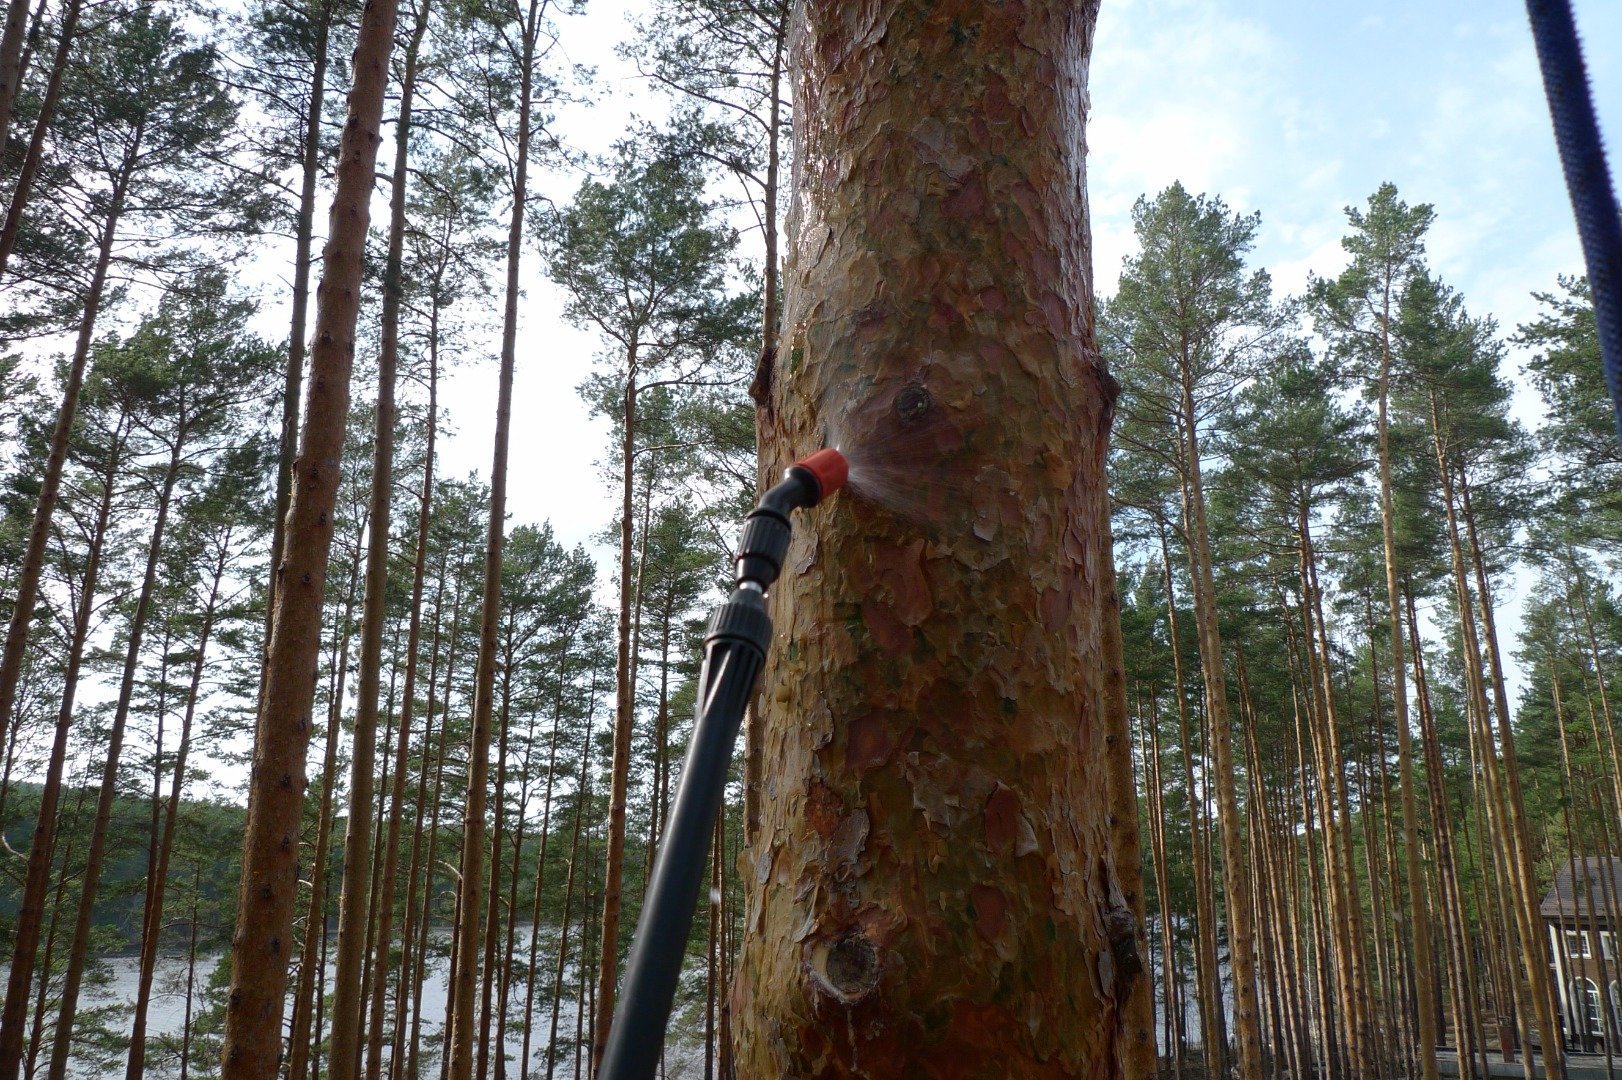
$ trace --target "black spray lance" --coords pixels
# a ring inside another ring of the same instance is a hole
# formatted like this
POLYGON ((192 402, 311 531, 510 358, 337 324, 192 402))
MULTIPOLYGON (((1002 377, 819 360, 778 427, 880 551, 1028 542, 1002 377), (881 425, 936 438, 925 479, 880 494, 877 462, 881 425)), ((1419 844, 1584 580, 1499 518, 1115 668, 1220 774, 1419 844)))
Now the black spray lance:
POLYGON ((813 507, 839 490, 849 477, 845 456, 830 447, 792 465, 745 521, 735 564, 737 589, 713 614, 705 639, 705 655, 698 686, 696 719, 681 779, 635 934, 622 991, 599 1076, 603 1080, 650 1080, 656 1073, 717 814, 742 717, 766 657, 772 630, 765 594, 780 574, 791 536, 791 511, 813 507))

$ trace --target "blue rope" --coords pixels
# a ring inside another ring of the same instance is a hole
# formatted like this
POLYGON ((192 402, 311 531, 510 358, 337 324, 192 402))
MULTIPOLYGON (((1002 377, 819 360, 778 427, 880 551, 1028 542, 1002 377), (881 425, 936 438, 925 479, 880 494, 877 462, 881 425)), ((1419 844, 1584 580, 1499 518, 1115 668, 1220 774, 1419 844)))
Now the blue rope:
POLYGON ((1527 7, 1568 190, 1573 205, 1594 303, 1603 366, 1620 435, 1622 439, 1622 228, 1586 74, 1586 70, 1569 0, 1527 0, 1527 7))

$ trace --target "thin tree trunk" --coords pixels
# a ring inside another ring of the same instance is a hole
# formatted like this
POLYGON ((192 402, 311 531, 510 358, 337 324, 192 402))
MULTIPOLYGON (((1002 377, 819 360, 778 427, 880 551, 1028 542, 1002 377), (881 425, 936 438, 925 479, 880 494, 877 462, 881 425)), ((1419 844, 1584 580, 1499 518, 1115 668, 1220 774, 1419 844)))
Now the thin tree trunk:
POLYGON ((193 1004, 195 1000, 195 979, 201 891, 202 862, 198 861, 194 873, 193 899, 191 904, 185 997, 180 1054, 180 1080, 187 1080, 189 1072, 193 1023, 193 1004))
MULTIPOLYGON (((384 273, 372 471, 369 540, 351 776, 351 807, 346 834, 329 1073, 337 1080, 358 1076, 361 1070, 362 972, 369 957, 362 951, 364 928, 372 925, 371 867, 361 860, 374 846, 368 809, 373 793, 377 713, 387 595, 396 411, 395 399, 411 117, 421 43, 427 28, 429 0, 422 0, 407 47, 395 131, 391 208, 384 273)), ((392 916, 394 879, 397 874, 399 817, 395 810, 385 844, 382 876, 384 895, 377 906, 379 958, 371 965, 376 984, 372 992, 366 1080, 377 1080, 380 1069, 384 993, 392 916)), ((426 536, 428 505, 426 493, 419 516, 419 550, 414 572, 406 697, 393 784, 396 807, 403 796, 422 583, 422 539, 426 536)), ((431 443, 426 476, 432 477, 431 443)))
POLYGON ((310 896, 298 977, 295 988, 288 1060, 289 1080, 303 1080, 309 1070, 312 1050, 310 1041, 312 1017, 322 1002, 316 991, 318 975, 323 982, 327 912, 327 866, 334 815, 340 724, 348 670, 353 611, 359 568, 358 551, 350 563, 350 573, 342 615, 335 627, 333 674, 327 718, 321 794, 310 884, 310 896))
MULTIPOLYGON (((405 916, 401 934, 402 950, 395 1000, 395 1029, 390 1058, 390 1080, 399 1080, 403 1063, 407 989, 413 965, 417 878, 421 864, 423 819, 426 801, 439 644, 446 558, 442 555, 437 573, 434 626, 430 636, 428 691, 420 765, 415 800, 415 816, 404 906, 405 916)), ((408 656, 402 704, 402 728, 409 730, 415 699, 421 628, 421 610, 431 520, 437 427, 437 347, 433 344, 438 328, 430 331, 429 387, 424 475, 419 504, 419 517, 413 573, 412 602, 407 644, 408 656)), ((386 852, 397 851, 404 785, 398 785, 392 805, 386 852)), ((387 965, 391 914, 381 916, 379 961, 387 965)), ((392 912, 393 874, 385 872, 384 895, 379 904, 383 912, 392 912)), ((378 1025, 379 1003, 374 997, 372 1025, 378 1025)))
POLYGON ((3 29, 0 33, 0 147, 5 147, 13 109, 23 76, 22 54, 28 27, 29 0, 10 0, 3 29))
POLYGON ((1229 963, 1234 985, 1234 1015, 1240 1080, 1261 1080, 1262 1065, 1259 1009, 1256 988, 1254 941, 1249 909, 1249 882, 1243 847, 1242 826, 1238 807, 1228 703, 1205 502, 1193 390, 1189 375, 1184 377, 1182 410, 1184 496, 1192 592, 1211 738, 1214 780, 1217 793, 1223 877, 1229 933, 1229 963))
MULTIPOLYGON (((33 185, 43 160, 47 136, 53 119, 63 77, 67 69, 83 0, 67 0, 62 16, 58 44, 41 98, 30 141, 11 196, 3 226, 0 226, 0 276, 4 273, 20 232, 22 216, 30 200, 33 185)), ((0 146, 4 146, 4 132, 0 130, 0 146)))
POLYGON ((504 846, 507 770, 510 731, 509 718, 513 648, 512 643, 512 618, 508 617, 503 658, 500 663, 502 674, 501 700, 494 800, 490 838, 490 865, 483 936, 481 946, 483 954, 476 1064, 476 1076, 488 1078, 496 975, 495 964, 499 935, 501 887, 501 877, 504 865, 503 850, 504 846))
MULTIPOLYGON (((66 887, 71 878, 74 849, 74 833, 70 831, 62 852, 55 888, 51 899, 50 920, 46 931, 42 959, 38 966, 37 989, 32 1025, 28 1041, 24 1074, 30 1080, 35 1074, 38 1051, 42 1045, 56 939, 63 907, 66 887)), ((79 821, 88 790, 87 786, 82 783, 77 786, 77 794, 68 819, 75 824, 79 821)))
POLYGON ((1476 584, 1477 600, 1487 646, 1488 669, 1491 675, 1510 822, 1517 839, 1514 865, 1519 879, 1518 891, 1521 906, 1526 909, 1522 931, 1529 984, 1542 1034, 1542 1050, 1549 1075, 1560 1076, 1564 1074, 1564 1059, 1555 994, 1541 942, 1541 918, 1539 914, 1532 844, 1522 789, 1518 756, 1493 608, 1492 595, 1470 499, 1470 488, 1466 467, 1461 463, 1458 470, 1460 503, 1476 584))
MULTIPOLYGON (((1381 339, 1385 342, 1379 384, 1377 422, 1383 554, 1391 653, 1392 701, 1398 740, 1398 768, 1402 807, 1405 865, 1408 881, 1409 910, 1405 921, 1412 944, 1418 1029, 1418 1055, 1423 1080, 1437 1080, 1436 1050, 1437 1040, 1431 933, 1418 859, 1419 821, 1412 756, 1398 572, 1395 530, 1395 512, 1389 440, 1388 395, 1391 363, 1388 338, 1381 339)), ((1390 320, 1382 318, 1382 331, 1390 320)))
MULTIPOLYGON (((554 1080, 560 1007, 562 998, 580 843, 581 830, 585 806, 590 797, 589 768, 595 710, 596 682, 594 677, 589 698, 591 704, 581 748, 580 764, 576 781, 576 804, 573 819, 557 960, 553 978, 552 1004, 548 1042, 546 1080, 554 1080)), ((583 931, 579 965, 579 985, 584 986, 587 948, 583 931)), ((576 997, 577 1028, 580 1015, 586 1010, 582 993, 576 997)), ((526 1057, 524 1080, 528 1080, 528 1061, 526 1057)), ((589 908, 582 921, 589 922, 589 908)))
MULTIPOLYGON (((556 773, 557 755, 563 720, 562 710, 563 687, 567 670, 566 655, 559 662, 558 691, 555 701, 553 732, 550 741, 540 829, 540 845, 536 861, 536 878, 531 911, 531 931, 529 936, 527 987, 524 1011, 524 1032, 519 1060, 520 1080, 528 1080, 529 1071, 539 932, 547 853, 550 835, 550 818, 556 773)), ((516 889, 518 856, 515 852, 514 885, 516 889)))
MULTIPOLYGON (((280 567, 286 538, 286 518, 291 504, 297 446, 300 397, 307 348, 306 335, 317 181, 321 174, 320 132, 325 103, 330 33, 336 0, 315 0, 311 10, 316 14, 314 52, 300 160, 300 195, 296 222, 288 361, 283 390, 275 513, 272 523, 270 565, 274 570, 280 567)), ((264 664, 267 672, 279 574, 272 572, 267 582, 264 664)))
MULTIPOLYGON (((1523 817, 1513 739, 1506 710, 1500 714, 1500 737, 1503 741, 1503 767, 1508 783, 1499 777, 1499 763, 1491 739, 1488 704, 1483 686, 1484 671, 1456 513, 1452 463, 1444 445, 1437 391, 1431 390, 1433 443, 1442 480, 1443 496, 1465 654, 1466 677, 1474 698, 1479 721, 1484 778, 1488 789, 1488 819, 1504 857, 1523 968, 1533 999, 1533 1013, 1541 1033, 1546 1065, 1551 1075, 1564 1075, 1560 1028, 1555 1018, 1546 957, 1541 946, 1541 918, 1537 913, 1528 851, 1516 819, 1523 817)), ((1489 598, 1482 596, 1483 607, 1491 606, 1489 598)))
POLYGON ((1163 573, 1167 598, 1168 632, 1173 665, 1174 686, 1179 722, 1179 738, 1190 817, 1190 834, 1196 895, 1196 990, 1201 1022, 1201 1042, 1207 1077, 1224 1076, 1223 999, 1216 948, 1216 922, 1210 856, 1201 822, 1204 799, 1196 799, 1193 741, 1181 655, 1181 638, 1166 528, 1162 520, 1159 529, 1163 573))
POLYGON ((78 997, 88 953, 92 916, 112 813, 118 791, 119 765, 126 726, 130 710, 147 619, 150 614, 160 557, 174 489, 182 465, 186 426, 183 404, 169 460, 160 489, 141 588, 130 623, 119 692, 109 734, 102 758, 102 774, 81 883, 75 924, 58 1012, 48 1076, 49 1080, 65 1080, 78 997))
POLYGON ((326 574, 349 403, 362 270, 383 103, 394 36, 396 0, 366 0, 353 61, 354 77, 342 142, 310 358, 311 382, 281 564, 276 566, 275 614, 248 795, 249 806, 222 1054, 224 1080, 255 1080, 277 1069, 282 1051, 282 1014, 297 892, 298 830, 306 784, 306 759, 326 574))
POLYGON ((448 1054, 451 1080, 470 1080, 473 1066, 474 1015, 471 1006, 477 973, 484 880, 484 815, 500 611, 500 579, 504 539, 508 452, 518 312, 519 276, 526 206, 531 127, 531 98, 537 29, 543 0, 529 0, 519 63, 519 108, 512 206, 507 243, 507 271, 495 437, 490 478, 490 501, 485 558, 485 570, 472 724, 459 898, 463 908, 457 962, 452 974, 458 1003, 448 1054))
POLYGON ((168 874, 181 805, 191 736, 210 639, 217 612, 230 546, 228 537, 219 546, 192 666, 168 801, 153 868, 150 874, 151 893, 146 910, 140 958, 138 990, 125 1075, 127 1080, 142 1080, 145 1066, 146 1030, 158 949, 163 927, 163 914, 168 874))
MULTIPOLYGON (((27 870, 13 938, 13 955, 0 1030, 0 1077, 15 1079, 21 1066, 30 987, 38 950, 46 896, 49 887, 59 805, 74 703, 109 521, 116 475, 126 435, 126 418, 121 415, 115 426, 102 481, 102 494, 86 560, 84 581, 75 614, 60 705, 27 864, 27 870)), ((50 512, 41 515, 48 490, 53 504, 70 433, 63 425, 64 416, 71 423, 71 411, 65 401, 52 452, 20 581, 38 585, 50 512)), ((10 716, 37 590, 19 583, 0 681, 0 716, 10 716)), ((87 308, 68 396, 75 401, 88 347, 88 326, 93 317, 87 308)), ((99 297, 99 282, 104 280, 112 233, 110 220, 98 266, 98 283, 92 286, 92 297, 99 297)))

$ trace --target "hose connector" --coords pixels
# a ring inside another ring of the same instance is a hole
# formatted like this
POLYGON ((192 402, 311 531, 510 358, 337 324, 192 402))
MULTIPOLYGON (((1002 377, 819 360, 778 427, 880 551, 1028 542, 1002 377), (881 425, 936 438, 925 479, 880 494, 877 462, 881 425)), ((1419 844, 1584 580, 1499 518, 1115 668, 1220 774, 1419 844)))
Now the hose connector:
POLYGON ((789 514, 793 509, 814 507, 843 487, 848 478, 848 462, 838 450, 829 447, 798 461, 785 470, 784 479, 767 491, 756 508, 745 521, 735 562, 739 587, 753 585, 765 593, 779 576, 791 536, 789 514))

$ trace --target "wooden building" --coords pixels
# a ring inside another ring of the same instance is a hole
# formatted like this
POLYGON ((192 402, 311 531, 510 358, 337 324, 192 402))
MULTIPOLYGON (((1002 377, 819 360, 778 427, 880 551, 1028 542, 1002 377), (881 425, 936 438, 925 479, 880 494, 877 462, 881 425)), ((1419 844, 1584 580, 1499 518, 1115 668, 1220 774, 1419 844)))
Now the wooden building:
POLYGON ((1622 1050, 1622 949, 1622 857, 1592 857, 1560 865, 1552 887, 1541 903, 1541 914, 1547 928, 1553 969, 1569 1048, 1585 1052, 1597 1052, 1608 1041, 1613 1052, 1622 1050))

